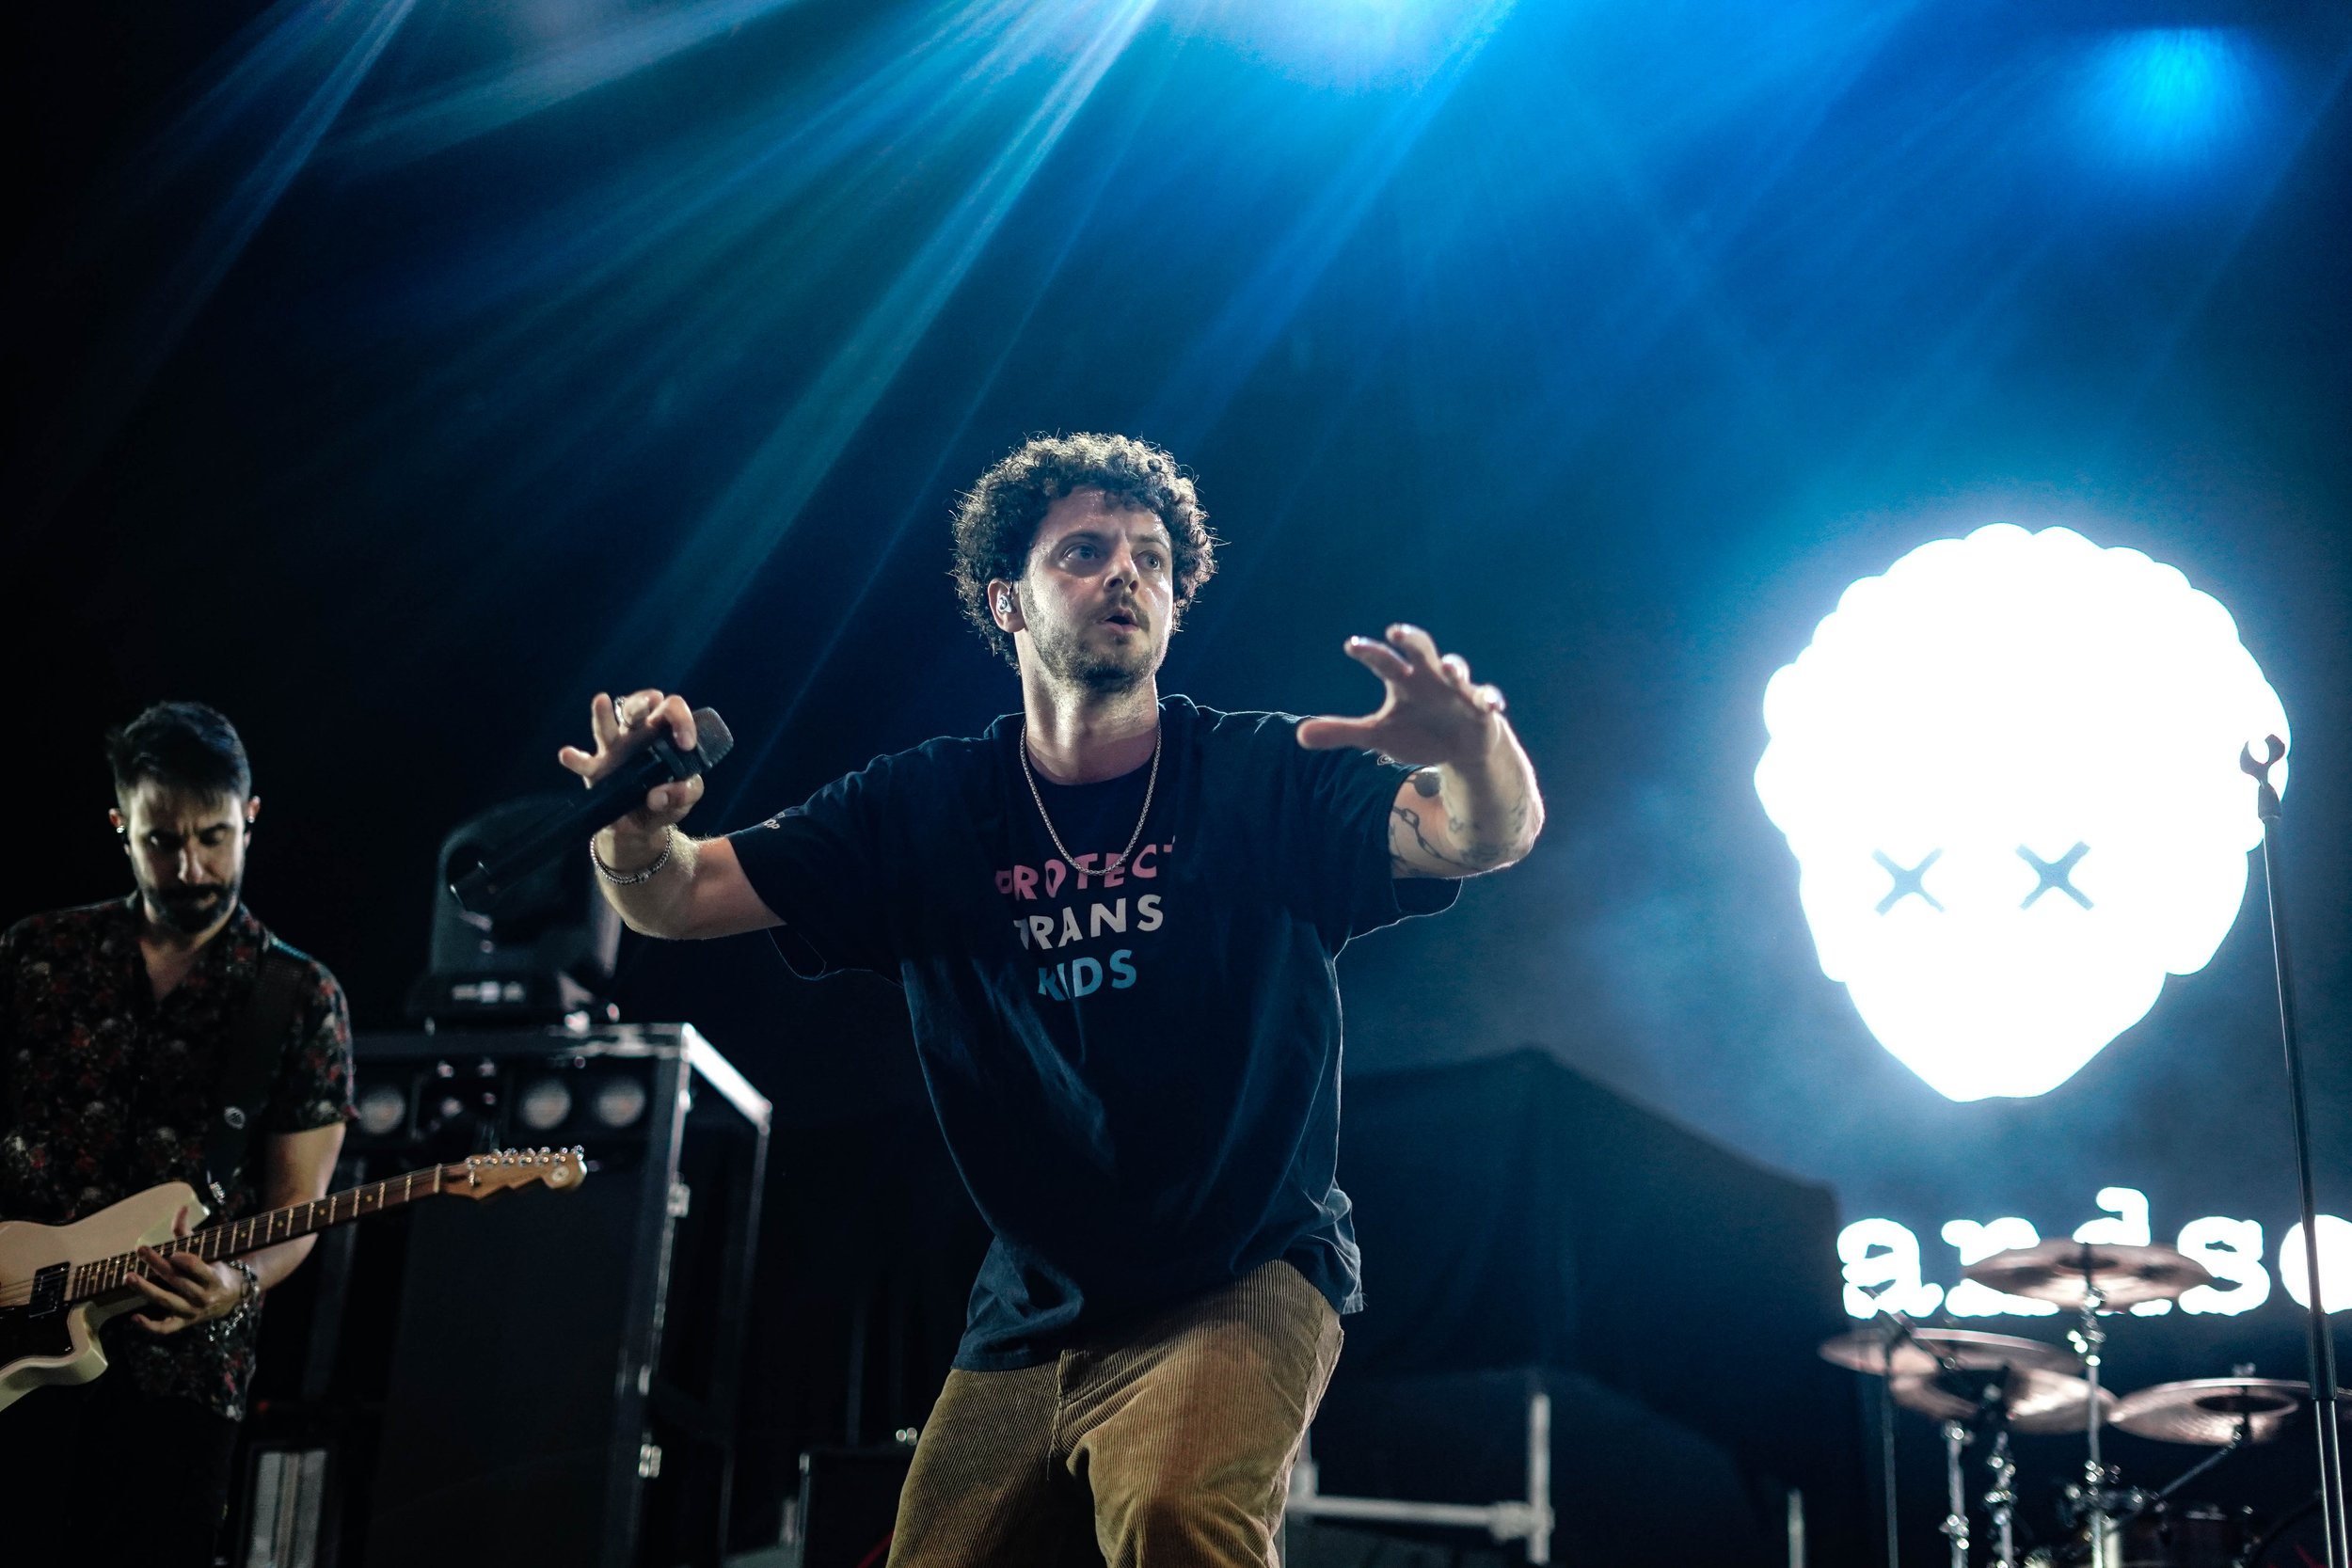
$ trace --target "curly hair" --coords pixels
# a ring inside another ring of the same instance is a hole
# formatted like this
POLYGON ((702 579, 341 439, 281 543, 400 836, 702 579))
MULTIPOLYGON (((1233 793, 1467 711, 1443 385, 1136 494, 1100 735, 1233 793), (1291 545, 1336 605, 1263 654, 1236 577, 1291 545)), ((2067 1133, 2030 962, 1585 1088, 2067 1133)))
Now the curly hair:
POLYGON ((1033 438, 989 468, 960 500, 953 524, 955 558, 951 574, 967 620, 999 656, 1018 667, 1014 641, 990 615, 985 588, 992 579, 1016 580, 1023 577, 1038 529, 1053 502, 1077 490, 1093 489, 1157 515, 1168 531, 1174 558, 1172 630, 1198 591, 1215 572, 1216 537, 1209 529, 1192 480, 1162 448, 1125 436, 1082 433, 1033 438))

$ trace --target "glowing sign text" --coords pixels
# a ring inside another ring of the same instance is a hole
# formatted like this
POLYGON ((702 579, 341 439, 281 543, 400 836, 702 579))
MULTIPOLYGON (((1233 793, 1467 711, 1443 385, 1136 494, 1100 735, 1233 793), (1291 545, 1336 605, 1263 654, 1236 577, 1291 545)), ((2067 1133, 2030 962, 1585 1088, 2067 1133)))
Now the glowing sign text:
MULTIPOLYGON (((1854 1318, 1868 1318, 1886 1308, 1917 1318, 1943 1309, 1955 1317, 2046 1316, 2058 1310, 2047 1303, 2005 1294, 1963 1278, 1947 1288, 1928 1278, 1920 1240, 1912 1229, 1889 1218, 1867 1218, 1845 1227, 1837 1239, 1845 1310, 1854 1318)), ((2254 1220, 2205 1215, 2181 1226, 2173 1244, 2209 1269, 2217 1282, 2190 1290, 2177 1303, 2185 1313, 2234 1315, 2261 1307, 2272 1296, 2272 1277, 2264 1260, 2264 1227, 2254 1220)), ((2032 1245, 2042 1239, 2032 1223, 2015 1215, 1985 1221, 1954 1220, 1941 1227, 1940 1234, 1961 1267, 2010 1248, 2032 1245)), ((2148 1197, 2134 1188, 2109 1187, 2099 1190, 2096 1201, 2108 1214, 2076 1227, 2074 1239, 2094 1243, 2142 1245, 2153 1243, 2148 1197)), ((2330 1314, 2352 1309, 2352 1222, 2323 1214, 2318 1225, 2322 1275, 2330 1314)), ((2298 1307, 2309 1303, 2300 1224, 2282 1235, 2278 1262, 2280 1282, 2298 1307)), ((2158 1316, 2172 1311, 2174 1303, 2160 1301, 2134 1307, 2135 1315, 2158 1316)))

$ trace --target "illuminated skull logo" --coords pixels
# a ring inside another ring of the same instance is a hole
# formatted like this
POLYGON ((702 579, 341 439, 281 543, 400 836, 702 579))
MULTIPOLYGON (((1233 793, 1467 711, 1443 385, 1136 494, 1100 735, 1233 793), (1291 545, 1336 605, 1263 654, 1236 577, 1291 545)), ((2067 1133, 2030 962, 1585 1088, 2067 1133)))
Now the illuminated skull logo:
POLYGON ((1770 681, 1763 708, 1771 739, 1756 773, 1757 794, 1801 863, 1801 898, 1825 975, 1845 984, 1864 1022, 1891 1053, 1951 1100, 2038 1095, 2061 1084, 2153 1006, 2167 974, 2192 974, 2209 960, 2244 902, 2248 851, 2261 840, 2253 782, 2238 769, 2239 748, 2249 738, 2288 734, 2282 708, 2219 604, 2171 569, 2133 549, 2104 549, 2065 528, 2032 533, 2005 523, 1925 546, 1848 590, 1803 654, 1770 681))

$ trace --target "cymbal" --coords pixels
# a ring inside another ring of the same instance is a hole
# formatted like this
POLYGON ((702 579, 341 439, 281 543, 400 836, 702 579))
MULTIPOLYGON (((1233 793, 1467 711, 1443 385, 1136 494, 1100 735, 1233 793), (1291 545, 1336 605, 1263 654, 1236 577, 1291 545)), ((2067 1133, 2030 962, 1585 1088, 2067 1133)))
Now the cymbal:
POLYGON ((1963 1268, 1963 1276, 2005 1293, 2050 1302, 2065 1307, 2080 1307, 2095 1288, 2106 1307, 2124 1307, 2150 1301, 2175 1298, 2214 1277, 2203 1266, 2178 1250, 2168 1246, 2083 1243, 2056 1237, 2028 1247, 2011 1248, 1963 1268))
MULTIPOLYGON (((2091 1386, 2081 1378, 2046 1370, 2010 1368, 2004 1381, 2006 1415, 2010 1428, 2022 1433, 2081 1432, 2087 1424, 2091 1386)), ((1891 1394, 1897 1403, 1942 1420, 1968 1421, 1979 1414, 1980 1403, 1966 1385, 1974 1380, 1964 1373, 1958 1376, 1895 1377, 1891 1394)), ((2118 1402, 2113 1394, 2102 1388, 2099 1397, 2104 1420, 2110 1419, 2118 1402)))
POLYGON ((2311 1402, 2311 1386, 2306 1382, 2273 1379, 2222 1378, 2172 1382, 2139 1390, 2121 1401, 2111 1417, 2112 1424, 2135 1435, 2178 1443, 2219 1447, 2231 1442, 2244 1421, 2249 1442, 2265 1442, 2277 1435, 2294 1414, 2311 1402))
MULTIPOLYGON (((1980 1331, 1919 1326, 1892 1348, 1892 1374, 1898 1378, 1931 1377, 1943 1369, 1945 1361, 1956 1362, 1963 1370, 1987 1371, 2009 1368, 2043 1371, 2062 1371, 2076 1366, 2076 1357, 2065 1349, 2026 1338, 1980 1331)), ((1879 1329, 1867 1327, 1827 1340, 1820 1348, 1820 1356, 1835 1364, 1875 1375, 1886 1375, 1889 1369, 1884 1336, 1879 1329)))

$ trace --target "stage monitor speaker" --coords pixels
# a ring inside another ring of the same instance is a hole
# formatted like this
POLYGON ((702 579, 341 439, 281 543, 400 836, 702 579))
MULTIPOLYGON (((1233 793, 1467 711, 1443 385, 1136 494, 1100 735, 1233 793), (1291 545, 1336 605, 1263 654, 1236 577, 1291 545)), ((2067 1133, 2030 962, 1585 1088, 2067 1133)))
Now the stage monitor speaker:
POLYGON ((378 1175, 487 1146, 583 1146, 592 1164, 588 1180, 567 1194, 525 1190, 486 1204, 426 1201, 409 1211, 371 1474, 350 1501, 364 1568, 507 1568, 518 1560, 597 1568, 660 1568, 721 1561, 733 1479, 736 1407, 771 1107, 691 1025, 362 1036, 356 1041, 363 1119, 353 1139, 378 1175))

